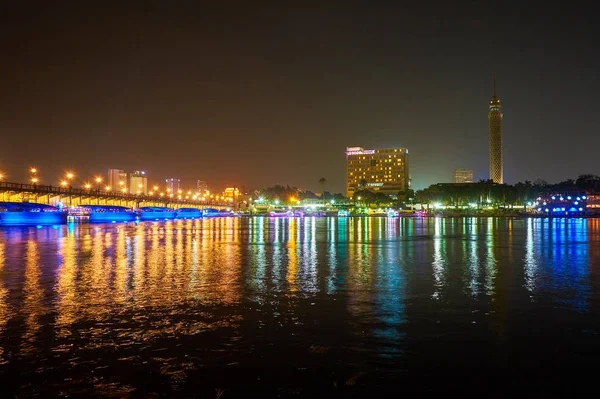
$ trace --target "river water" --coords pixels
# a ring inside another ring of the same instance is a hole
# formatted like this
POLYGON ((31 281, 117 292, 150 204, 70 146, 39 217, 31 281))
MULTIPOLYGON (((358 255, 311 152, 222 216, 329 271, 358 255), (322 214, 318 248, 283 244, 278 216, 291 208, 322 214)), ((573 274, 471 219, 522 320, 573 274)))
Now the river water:
POLYGON ((600 219, 386 218, 266 218, 257 217, 119 224, 0 228, 0 375, 3 397, 223 397, 398 397, 406 394, 461 393, 465 396, 492 397, 529 395, 570 396, 594 388, 594 371, 600 364, 600 219))

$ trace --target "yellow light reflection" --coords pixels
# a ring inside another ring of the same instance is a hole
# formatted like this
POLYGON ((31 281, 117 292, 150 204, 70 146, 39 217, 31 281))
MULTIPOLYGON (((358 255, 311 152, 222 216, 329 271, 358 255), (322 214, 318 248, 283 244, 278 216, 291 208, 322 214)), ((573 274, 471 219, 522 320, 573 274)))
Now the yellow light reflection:
MULTIPOLYGON (((7 301, 9 292, 7 288, 2 284, 4 280, 0 278, 0 340, 1 342, 8 320, 11 318, 12 310, 7 301)), ((0 240, 0 275, 4 275, 5 251, 5 247, 4 243, 0 240)), ((3 359, 4 355, 4 345, 0 345, 0 359, 3 359)))
POLYGON ((71 335, 71 326, 78 318, 78 310, 80 305, 76 290, 77 258, 76 237, 72 234, 68 234, 60 239, 58 246, 58 251, 61 256, 62 262, 58 268, 57 281, 55 288, 57 318, 56 316, 55 327, 57 337, 63 338, 71 335))
POLYGON ((46 312, 44 304, 44 290, 40 283, 42 273, 39 262, 38 244, 35 237, 30 237, 26 244, 25 267, 25 279, 23 289, 23 300, 22 311, 25 321, 25 330, 23 334, 21 345, 21 352, 28 354, 38 351, 34 345, 38 339, 37 336, 40 331, 42 323, 40 319, 46 312))

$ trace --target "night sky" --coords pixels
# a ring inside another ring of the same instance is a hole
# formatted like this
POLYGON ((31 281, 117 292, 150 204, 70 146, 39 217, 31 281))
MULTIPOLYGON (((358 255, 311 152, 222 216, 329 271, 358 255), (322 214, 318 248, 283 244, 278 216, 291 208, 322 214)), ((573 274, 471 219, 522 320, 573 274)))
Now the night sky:
POLYGON ((2 2, 0 13, 0 169, 8 174, 7 181, 24 181, 31 164, 40 168, 41 183, 56 184, 66 169, 73 169, 82 181, 113 168, 147 171, 152 182, 180 176, 186 186, 205 179, 214 190, 234 185, 258 188, 280 183, 320 191, 319 177, 326 177, 329 191, 344 192, 345 147, 408 147, 413 187, 422 188, 436 182, 450 182, 454 168, 473 168, 476 179, 488 178, 488 103, 492 94, 492 76, 496 72, 504 116, 504 176, 507 183, 540 178, 556 181, 586 173, 600 174, 599 58, 597 44, 596 13, 584 8, 559 9, 551 2, 525 8, 505 2, 488 5, 477 2, 408 3, 374 2, 322 5, 252 2, 155 1, 118 3, 98 2, 99 8, 64 1, 51 4, 13 1, 2 2))

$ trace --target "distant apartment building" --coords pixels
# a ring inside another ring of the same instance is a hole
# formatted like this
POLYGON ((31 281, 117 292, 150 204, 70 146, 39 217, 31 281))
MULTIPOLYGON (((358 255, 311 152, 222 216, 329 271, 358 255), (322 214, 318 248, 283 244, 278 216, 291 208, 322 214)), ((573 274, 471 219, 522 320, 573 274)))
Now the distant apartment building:
POLYGON ((209 191, 209 189, 208 185, 206 181, 198 180, 197 181, 197 186, 196 188, 198 193, 203 194, 207 191, 209 191))
POLYGON ((453 183, 473 183, 473 170, 467 169, 455 169, 454 174, 453 183))
POLYGON ((145 171, 136 171, 131 173, 129 177, 129 192, 135 194, 141 194, 148 195, 148 183, 147 185, 148 180, 145 171))
POLYGON ((124 188, 127 189, 127 174, 124 170, 120 169, 109 169, 108 174, 108 185, 111 191, 122 191, 124 188))
POLYGON ((181 191, 181 184, 180 179, 176 178, 169 178, 165 180, 167 190, 172 193, 177 193, 180 189, 181 191))
POLYGON ((360 147, 348 147, 346 150, 346 196, 349 198, 353 196, 354 192, 365 189, 390 195, 395 197, 400 192, 406 192, 410 187, 408 156, 408 150, 404 148, 368 149, 364 149, 360 147))

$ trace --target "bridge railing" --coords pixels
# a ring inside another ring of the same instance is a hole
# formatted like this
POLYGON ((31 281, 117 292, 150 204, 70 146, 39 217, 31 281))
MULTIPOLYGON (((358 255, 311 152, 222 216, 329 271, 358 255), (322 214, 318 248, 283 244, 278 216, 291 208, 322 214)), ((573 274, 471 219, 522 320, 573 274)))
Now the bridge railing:
POLYGON ((234 204, 209 201, 187 199, 167 198, 158 196, 117 192, 113 191, 109 191, 93 188, 88 189, 84 188, 74 188, 58 186, 46 185, 29 184, 6 182, 0 182, 0 191, 26 192, 45 195, 49 194, 65 196, 93 197, 102 198, 107 198, 140 202, 147 201, 151 201, 167 203, 206 205, 213 206, 231 206, 234 204))

